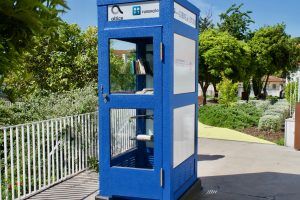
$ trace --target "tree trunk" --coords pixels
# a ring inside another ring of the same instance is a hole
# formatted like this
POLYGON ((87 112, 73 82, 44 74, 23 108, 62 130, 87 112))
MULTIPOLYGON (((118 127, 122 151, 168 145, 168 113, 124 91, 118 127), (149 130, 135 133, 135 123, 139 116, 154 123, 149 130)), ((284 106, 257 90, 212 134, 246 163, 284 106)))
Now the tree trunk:
POLYGON ((261 95, 262 85, 262 83, 261 78, 263 77, 253 77, 252 81, 254 94, 257 99, 259 99, 261 95))
POLYGON ((207 96, 206 92, 204 93, 203 91, 203 105, 206 105, 207 101, 207 96))
POLYGON ((214 91, 214 97, 217 98, 218 98, 218 91, 216 85, 216 83, 211 84, 213 85, 214 91))
POLYGON ((267 95, 267 88, 266 90, 269 78, 270 75, 268 74, 264 84, 263 91, 264 92, 263 95, 263 99, 266 99, 267 95))
POLYGON ((243 83, 243 87, 242 100, 244 100, 249 101, 249 97, 251 92, 251 87, 250 80, 245 80, 243 83))
POLYGON ((200 83, 200 86, 202 90, 204 100, 203 98, 203 105, 206 105, 207 101, 207 93, 206 95, 207 91, 207 88, 208 90, 209 84, 208 83, 202 84, 204 83, 200 83))

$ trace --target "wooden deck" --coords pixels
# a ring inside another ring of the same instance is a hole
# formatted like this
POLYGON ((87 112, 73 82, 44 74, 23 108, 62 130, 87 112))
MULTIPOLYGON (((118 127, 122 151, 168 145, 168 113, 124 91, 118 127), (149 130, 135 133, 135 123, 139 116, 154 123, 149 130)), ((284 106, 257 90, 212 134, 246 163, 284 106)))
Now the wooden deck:
POLYGON ((98 192, 98 174, 92 171, 85 171, 69 179, 50 188, 29 198, 31 200, 86 200, 94 200, 98 192))

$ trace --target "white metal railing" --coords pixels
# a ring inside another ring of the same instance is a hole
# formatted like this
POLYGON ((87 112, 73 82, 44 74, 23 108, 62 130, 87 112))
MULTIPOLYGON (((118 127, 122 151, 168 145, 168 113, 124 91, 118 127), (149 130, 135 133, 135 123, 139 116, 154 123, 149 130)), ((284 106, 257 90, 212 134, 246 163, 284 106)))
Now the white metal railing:
POLYGON ((97 112, 84 114, 42 121, 19 125, 0 128, 0 183, 1 187, 0 192, 0 199, 24 199, 32 195, 72 176, 84 170, 88 167, 88 160, 93 157, 97 158, 98 154, 98 116, 97 112))
POLYGON ((24 104, 24 102, 17 102, 13 103, 9 101, 3 101, 4 105, 8 107, 14 106, 15 105, 19 108, 23 106, 24 104))
POLYGON ((136 120, 133 120, 132 117, 136 116, 136 110, 134 109, 111 109, 110 114, 111 120, 110 124, 111 138, 111 157, 117 156, 118 155, 128 150, 136 147, 136 141, 132 140, 136 135, 136 120))
MULTIPOLYGON (((98 159, 98 112, 65 117, 0 128, 0 199, 25 199, 86 169, 89 165, 88 159, 93 158, 98 159)), ((136 116, 136 109, 112 109, 110 113, 111 144, 111 157, 116 156, 126 151, 136 147, 136 141, 132 140, 136 135, 136 120, 131 117, 136 116)))

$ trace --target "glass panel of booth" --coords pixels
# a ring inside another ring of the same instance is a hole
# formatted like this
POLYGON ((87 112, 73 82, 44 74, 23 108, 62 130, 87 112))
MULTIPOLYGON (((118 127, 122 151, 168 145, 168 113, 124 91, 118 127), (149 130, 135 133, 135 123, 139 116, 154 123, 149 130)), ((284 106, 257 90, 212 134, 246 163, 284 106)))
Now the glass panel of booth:
POLYGON ((195 92, 196 88, 196 41, 192 40, 188 38, 175 33, 174 36, 174 94, 178 94, 195 92))
POLYGON ((173 124, 173 166, 174 168, 181 164, 184 161, 194 154, 195 142, 195 104, 191 105, 190 105, 174 109, 173 124))
POLYGON ((153 110, 147 109, 110 109, 110 130, 111 164, 112 168, 113 167, 141 168, 148 169, 153 169, 154 167, 154 114, 153 110))
POLYGON ((110 39, 109 43, 110 53, 110 94, 125 94, 146 95, 150 95, 154 94, 153 81, 154 72, 153 59, 153 37, 147 37, 143 38, 126 38, 110 39))

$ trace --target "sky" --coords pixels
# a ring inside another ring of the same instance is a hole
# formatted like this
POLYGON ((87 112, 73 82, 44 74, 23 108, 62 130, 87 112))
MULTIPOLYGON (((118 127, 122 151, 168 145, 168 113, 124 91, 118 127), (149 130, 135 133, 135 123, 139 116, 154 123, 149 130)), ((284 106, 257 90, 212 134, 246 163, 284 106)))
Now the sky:
MULTIPOLYGON (((205 16, 208 11, 212 11, 214 23, 217 23, 219 20, 219 14, 226 11, 232 4, 239 4, 243 3, 242 11, 252 11, 251 17, 255 22, 255 24, 251 25, 251 29, 254 30, 266 25, 273 25, 284 22, 287 25, 286 32, 293 37, 297 37, 300 36, 300 24, 299 20, 300 0, 188 0, 197 6, 201 11, 201 15, 205 16)), ((82 29, 86 29, 89 26, 97 26, 97 11, 96 0, 66 0, 70 8, 66 13, 62 15, 62 18, 69 23, 77 23, 82 29)))

